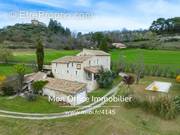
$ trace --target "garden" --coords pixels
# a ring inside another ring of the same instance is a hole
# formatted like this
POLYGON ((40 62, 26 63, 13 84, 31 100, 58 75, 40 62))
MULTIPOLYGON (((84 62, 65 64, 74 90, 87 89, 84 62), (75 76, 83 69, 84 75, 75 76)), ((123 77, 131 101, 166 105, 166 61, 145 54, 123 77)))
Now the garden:
POLYGON ((130 83, 129 81, 129 90, 126 85, 122 85, 124 86, 120 87, 120 90, 118 94, 129 97, 133 97, 132 98, 131 102, 123 103, 124 106, 129 109, 135 108, 139 108, 143 110, 145 112, 149 114, 153 114, 156 116, 158 116, 163 119, 174 119, 179 116, 180 112, 180 81, 177 76, 177 78, 176 80, 174 79, 159 77, 145 76, 140 80, 138 84, 136 83, 130 83), (146 88, 149 84, 153 82, 154 80, 173 83, 168 93, 161 92, 155 91, 150 91, 146 90, 146 88))

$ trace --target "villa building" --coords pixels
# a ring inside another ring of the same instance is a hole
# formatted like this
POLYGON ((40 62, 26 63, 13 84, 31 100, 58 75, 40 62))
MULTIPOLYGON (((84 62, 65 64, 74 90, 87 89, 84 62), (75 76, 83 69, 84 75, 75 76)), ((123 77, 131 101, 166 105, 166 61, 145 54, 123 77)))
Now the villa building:
POLYGON ((110 70, 110 65, 111 61, 110 54, 107 53, 99 50, 94 50, 82 49, 84 50, 75 56, 66 56, 53 61, 52 62, 52 72, 55 78, 57 78, 71 81, 75 81, 79 82, 84 83, 87 85, 87 91, 89 92, 97 88, 98 86, 97 82, 96 81, 96 76, 102 68, 105 70, 110 70))
POLYGON ((31 88, 31 84, 35 81, 41 80, 45 80, 49 82, 44 86, 42 94, 51 97, 56 97, 61 98, 61 101, 73 105, 77 105, 82 103, 86 101, 87 99, 87 93, 98 88, 98 85, 96 79, 98 74, 101 69, 108 70, 110 70, 110 65, 111 61, 110 54, 107 53, 99 50, 94 50, 82 49, 84 50, 75 56, 66 56, 53 61, 51 65, 52 71, 54 78, 50 78, 45 75, 45 73, 40 72, 28 75, 25 80, 26 87, 27 85, 29 89, 31 88))

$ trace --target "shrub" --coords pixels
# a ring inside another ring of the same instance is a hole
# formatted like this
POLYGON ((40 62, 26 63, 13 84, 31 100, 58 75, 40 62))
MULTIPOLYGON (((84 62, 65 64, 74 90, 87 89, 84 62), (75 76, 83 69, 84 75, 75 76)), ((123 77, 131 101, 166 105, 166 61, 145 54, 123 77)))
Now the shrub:
POLYGON ((180 83, 180 76, 179 74, 176 78, 176 82, 180 83))
POLYGON ((175 74, 176 76, 176 77, 180 75, 180 69, 177 69, 175 74))
POLYGON ((154 111, 156 112, 153 112, 159 115, 159 116, 165 119, 172 119, 176 117, 176 107, 175 102, 172 100, 173 99, 167 96, 163 96, 165 97, 161 97, 159 98, 155 101, 153 106, 155 110, 154 111))
POLYGON ((156 75, 157 71, 159 68, 159 66, 157 65, 153 65, 151 71, 151 75, 154 76, 156 75))
POLYGON ((176 107, 176 111, 179 112, 180 112, 180 96, 176 96, 175 98, 174 96, 174 100, 176 107))
POLYGON ((145 68, 145 75, 151 75, 151 67, 146 65, 145 68))
POLYGON ((168 76, 166 77, 173 78, 174 78, 174 72, 173 71, 169 71, 168 74, 168 76))
POLYGON ((128 84, 128 88, 131 87, 129 86, 133 84, 135 80, 133 76, 129 75, 130 76, 125 76, 123 77, 123 81, 127 86, 128 84))
POLYGON ((155 73, 155 76, 161 76, 162 72, 161 67, 160 69, 159 65, 155 73))
POLYGON ((15 93, 15 89, 14 91, 13 87, 8 86, 6 87, 2 87, 2 89, 3 95, 8 96, 14 95, 15 93))
POLYGON ((0 46, 0 61, 2 61, 6 63, 7 63, 12 59, 13 55, 11 50, 4 47, 0 46))
POLYGON ((164 77, 168 77, 169 68, 168 67, 164 67, 162 76, 164 77))
POLYGON ((164 119, 174 119, 176 116, 178 111, 180 111, 180 97, 175 97, 177 98, 173 99, 167 96, 162 97, 155 99, 152 100, 148 99, 141 101, 137 97, 133 96, 132 95, 132 99, 131 102, 125 102, 124 105, 129 108, 137 107, 141 107, 144 111, 152 113, 159 116, 164 119))
POLYGON ((130 68, 128 64, 126 64, 124 72, 125 71, 126 72, 130 72, 130 68))
POLYGON ((38 94, 42 89, 48 82, 49 81, 40 81, 42 80, 34 82, 33 82, 32 86, 35 94, 38 94))
POLYGON ((136 65, 134 64, 130 64, 130 72, 133 73, 135 72, 136 65))
POLYGON ((6 76, 0 76, 0 85, 2 85, 6 79, 6 76))
POLYGON ((106 71, 102 70, 97 78, 97 81, 101 89, 102 88, 107 88, 111 86, 112 86, 113 81, 114 77, 114 73, 110 71, 106 71))

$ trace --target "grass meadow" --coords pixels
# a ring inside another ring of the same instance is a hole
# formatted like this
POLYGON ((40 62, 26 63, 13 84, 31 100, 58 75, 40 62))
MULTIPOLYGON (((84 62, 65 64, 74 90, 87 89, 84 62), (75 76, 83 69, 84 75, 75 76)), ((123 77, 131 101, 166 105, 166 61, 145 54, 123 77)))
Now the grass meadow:
MULTIPOLYGON (((145 64, 148 65, 152 65, 156 64, 162 67, 167 67, 170 69, 176 71, 174 70, 180 69, 180 52, 178 51, 159 50, 155 50, 135 49, 126 49, 122 50, 118 49, 114 49, 109 52, 111 54, 112 62, 116 62, 120 61, 120 57, 123 57, 126 62, 129 63, 136 63, 140 57, 141 58, 143 59, 145 64)), ((36 61, 36 59, 35 50, 17 50, 13 52, 14 58, 10 61, 14 62, 27 63, 35 63, 36 61)), ((52 60, 65 56, 70 55, 75 55, 79 52, 81 51, 77 50, 58 50, 46 49, 45 52, 45 64, 50 64, 52 60)), ((3 75, 9 75, 14 74, 13 66, 11 65, 4 64, 0 64, 0 74, 3 75)), ((27 69, 28 71, 31 69, 27 69)))
MULTIPOLYGON (((0 118, 0 125, 0 131, 1 135, 45 135, 85 135, 83 134, 90 135, 95 135, 93 134, 102 135, 160 135, 180 135, 180 129, 179 127, 180 123, 180 116, 177 116, 177 118, 172 120, 164 120, 159 117, 144 111, 139 108, 126 108, 123 104, 118 102, 119 103, 108 103, 103 107, 97 110, 98 113, 94 114, 89 114, 72 117, 53 120, 44 120, 40 121, 32 120, 25 120, 4 118, 0 118), (102 113, 106 111, 107 112, 113 111, 116 113, 110 114, 102 113)), ((141 80, 139 85, 135 84, 131 86, 131 89, 135 90, 136 93, 144 96, 149 93, 155 95, 159 93, 155 92, 153 93, 144 90, 145 86, 154 80, 165 81, 169 81, 173 83, 173 87, 171 89, 169 94, 180 94, 179 88, 179 84, 176 83, 173 79, 156 77, 146 77, 141 80)), ((55 106, 48 108, 46 106, 48 112, 55 106)), ((40 109, 44 108, 44 106, 39 106, 40 109)), ((97 93, 94 95, 98 95, 97 93)), ((29 106, 29 102, 27 106, 29 106)), ((121 86, 120 89, 121 91, 121 86)), ((22 108, 24 107, 19 107, 22 108)))
POLYGON ((63 105, 62 103, 50 102, 49 102, 47 97, 38 96, 36 100, 32 102, 31 102, 24 98, 20 97, 16 97, 12 99, 8 99, 8 97, 6 97, 0 96, 0 109, 10 111, 20 112, 31 113, 57 113, 71 110, 75 108, 76 107, 68 107, 68 105, 63 105))
MULTIPOLYGON (((148 113, 144 111, 139 108, 133 108, 129 109, 124 107, 122 103, 108 103, 103 107, 97 110, 102 113, 96 114, 86 115, 82 115, 74 117, 58 119, 54 120, 27 120, 4 118, 0 117, 0 134, 3 135, 70 135, 95 135, 93 134, 102 135, 168 135, 180 135, 180 129, 179 127, 180 123, 180 116, 177 116, 177 118, 172 120, 164 120, 157 116, 148 113), (103 114, 103 110, 108 112, 113 110, 116 114, 103 114)), ((144 63, 149 65, 158 64, 162 66, 167 66, 174 70, 180 67, 180 52, 177 51, 155 50, 131 49, 119 50, 115 49, 110 51, 111 55, 112 61, 115 62, 119 61, 119 57, 123 56, 125 60, 129 63, 135 63, 140 55, 143 56, 144 63)), ((29 102, 24 99, 18 97, 10 101, 4 97, 0 97, 0 109, 4 109, 14 111, 27 112, 39 112, 43 113, 52 112, 59 112, 64 111, 68 108, 58 107, 61 105, 54 103, 50 103, 41 96, 37 101, 33 102, 29 102)), ((180 95, 179 84, 175 83, 175 79, 156 77, 145 76, 144 78, 140 80, 140 85, 135 84, 130 87, 139 95, 143 97, 150 94, 156 97, 156 93, 148 92, 144 90, 147 85, 151 83, 155 80, 160 81, 166 81, 174 83, 169 94, 174 95, 180 95)), ((53 60, 60 57, 67 55, 75 55, 80 51, 76 50, 65 51, 63 50, 45 50, 45 63, 48 64, 53 60)), ((13 61, 29 63, 35 60, 35 54, 34 50, 19 50, 14 52, 14 57, 13 61)), ((14 74, 13 65, 0 64, 0 74, 11 75, 9 74, 14 74)), ((100 89, 92 92, 89 96, 100 96, 104 95, 107 91, 100 89)), ((116 84, 121 80, 118 78, 116 84)))
MULTIPOLYGON (((14 75, 16 73, 14 68, 14 64, 0 64, 0 75, 6 75, 4 76, 14 75)), ((24 67, 26 68, 26 73, 31 73, 32 72, 32 68, 28 66, 24 67)))

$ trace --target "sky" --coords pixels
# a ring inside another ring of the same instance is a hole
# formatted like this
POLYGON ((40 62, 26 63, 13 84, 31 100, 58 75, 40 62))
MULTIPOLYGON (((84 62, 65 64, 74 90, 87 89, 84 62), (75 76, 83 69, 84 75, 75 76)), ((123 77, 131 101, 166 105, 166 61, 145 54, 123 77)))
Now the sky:
POLYGON ((33 19, 37 19, 47 24, 48 24, 50 18, 58 20, 62 25, 69 28, 74 32, 82 32, 84 33, 98 31, 104 31, 121 30, 124 28, 131 30, 140 29, 148 29, 151 24, 153 20, 155 20, 160 17, 166 18, 170 18, 180 16, 180 0, 20 0, 22 1, 16 0, 0 0, 0 28, 10 25, 13 25, 17 23, 29 23, 33 19), (54 16, 58 14, 58 17, 54 16))

